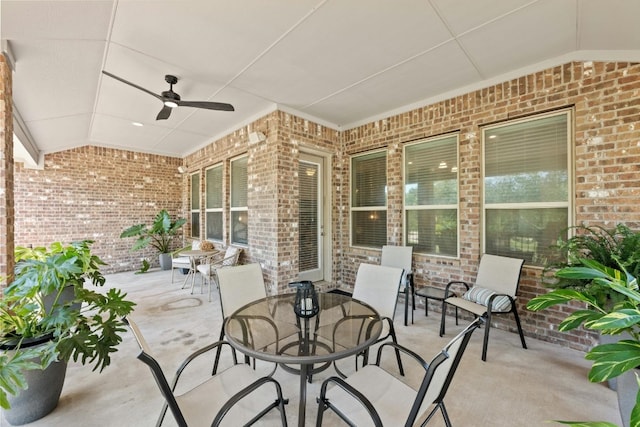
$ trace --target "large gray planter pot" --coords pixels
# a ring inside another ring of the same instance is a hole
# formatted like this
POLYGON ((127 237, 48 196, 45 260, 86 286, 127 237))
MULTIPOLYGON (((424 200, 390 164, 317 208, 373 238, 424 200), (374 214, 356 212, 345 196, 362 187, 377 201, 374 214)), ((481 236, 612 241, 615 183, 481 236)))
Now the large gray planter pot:
POLYGON ((170 253, 160 253, 159 258, 160 266, 162 270, 170 270, 172 267, 172 257, 170 253))
POLYGON ((638 391, 638 385, 636 377, 636 373, 639 373, 638 369, 631 369, 616 378, 616 389, 621 417, 623 423, 623 427, 630 427, 630 418, 631 412, 635 404, 638 391))
MULTIPOLYGON (((66 361, 52 363, 46 370, 29 370, 24 373, 28 387, 26 390, 22 390, 16 396, 8 395, 8 399, 11 409, 4 411, 4 418, 12 425, 21 425, 29 423, 44 417, 56 408, 63 388, 67 365, 66 361)), ((34 341, 33 345, 39 345, 48 340, 50 338, 46 338, 39 341, 34 341)))

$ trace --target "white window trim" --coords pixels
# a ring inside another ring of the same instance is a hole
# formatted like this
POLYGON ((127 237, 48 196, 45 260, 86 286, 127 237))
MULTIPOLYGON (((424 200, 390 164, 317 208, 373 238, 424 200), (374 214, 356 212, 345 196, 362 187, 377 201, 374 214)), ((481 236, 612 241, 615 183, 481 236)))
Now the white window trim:
MULTIPOLYGON (((388 211, 388 176, 386 176, 385 193, 385 206, 357 207, 353 207, 352 204, 353 200, 352 196, 353 188, 353 161, 355 158, 383 152, 385 155, 385 166, 388 161, 388 153, 386 148, 383 149, 378 149, 351 155, 349 161, 349 243, 350 247, 370 250, 374 248, 370 246, 364 246, 354 245, 353 240, 353 222, 352 224, 353 217, 352 212, 359 211, 388 211)), ((387 171, 385 168, 385 175, 387 175, 387 171)))
POLYGON ((207 191, 207 175, 208 171, 219 167, 222 169, 223 177, 224 177, 224 163, 219 163, 205 169, 204 178, 205 176, 205 210, 204 233, 205 239, 211 240, 215 242, 222 242, 224 238, 224 233, 221 239, 208 238, 207 221, 207 213, 212 212, 218 212, 222 213, 223 217, 223 222, 222 226, 224 229, 224 185, 221 185, 222 198, 223 202, 221 208, 208 208, 206 199, 207 191))
POLYGON ((197 213, 199 218, 199 232, 201 235, 202 229, 202 223, 201 208, 202 196, 200 191, 202 182, 201 181, 202 177, 199 171, 190 175, 190 194, 189 199, 190 205, 191 236, 189 236, 193 239, 200 239, 200 235, 194 235, 193 228, 193 220, 192 222, 193 214, 197 213), (198 198, 198 209, 193 209, 193 199, 192 201, 193 193, 193 176, 197 176, 199 181, 198 183, 199 185, 197 190, 198 198))
POLYGON ((575 167, 575 136, 574 127, 575 113, 573 108, 566 108, 560 110, 547 113, 537 114, 526 118, 509 120, 501 123, 489 126, 483 127, 481 134, 482 138, 480 159, 481 165, 480 187, 481 189, 481 241, 482 253, 486 252, 486 243, 487 239, 486 232, 486 218, 485 211, 493 209, 511 209, 568 208, 568 217, 567 228, 575 224, 575 194, 574 185, 576 176, 575 167), (567 121, 567 202, 534 202, 512 203, 486 203, 485 189, 484 186, 486 169, 485 164, 485 133, 490 130, 497 128, 530 121, 538 120, 559 115, 567 115, 567 121))
MULTIPOLYGON (((233 181, 233 162, 246 158, 247 160, 247 204, 248 202, 248 158, 248 154, 244 154, 230 159, 229 166, 229 209, 230 213, 233 212, 245 212, 247 215, 247 220, 248 218, 248 206, 234 207, 232 205, 233 181)), ((248 237, 247 239, 247 243, 233 242, 233 232, 232 228, 233 226, 232 215, 230 215, 229 226, 229 243, 235 246, 248 247, 248 237)), ((247 233, 248 231, 248 220, 247 221, 247 233)))
POLYGON ((459 151, 460 145, 460 137, 459 133, 455 133, 417 140, 403 145, 402 170, 403 218, 403 232, 402 234, 403 244, 406 245, 406 232, 407 228, 406 217, 406 211, 411 210, 428 210, 455 209, 457 213, 457 218, 456 227, 457 227, 456 256, 429 253, 415 252, 426 255, 452 259, 458 259, 460 255, 460 202, 460 155, 459 151), (456 136, 456 152, 457 184, 457 204, 426 205, 407 206, 405 198, 406 194, 405 188, 406 182, 405 178, 406 174, 405 166, 406 162, 406 148, 411 146, 451 137, 456 136))

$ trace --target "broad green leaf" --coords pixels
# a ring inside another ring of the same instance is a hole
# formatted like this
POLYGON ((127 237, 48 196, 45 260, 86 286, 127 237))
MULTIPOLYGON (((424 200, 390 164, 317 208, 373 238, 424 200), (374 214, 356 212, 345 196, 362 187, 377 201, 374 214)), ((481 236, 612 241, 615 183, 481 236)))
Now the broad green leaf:
POLYGON ((621 329, 628 328, 640 323, 640 310, 634 309, 621 309, 593 319, 593 320, 585 322, 585 327, 591 329, 600 330, 621 329))
POLYGON ((580 326, 584 322, 595 322, 605 314, 591 310, 577 310, 565 318, 558 326, 558 330, 564 332, 572 330, 580 326))
POLYGON ((593 382, 599 382, 614 378, 627 371, 640 365, 640 342, 632 340, 622 340, 615 343, 599 345, 590 350, 585 356, 585 359, 594 361, 592 367, 588 375, 589 380, 593 382))

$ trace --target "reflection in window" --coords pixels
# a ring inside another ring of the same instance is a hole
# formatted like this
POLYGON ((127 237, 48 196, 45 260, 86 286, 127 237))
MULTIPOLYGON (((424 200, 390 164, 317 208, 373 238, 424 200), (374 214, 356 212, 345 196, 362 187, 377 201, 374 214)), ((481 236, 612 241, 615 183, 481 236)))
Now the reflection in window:
POLYGON ((223 166, 219 165, 206 170, 206 225, 206 238, 211 240, 222 241, 223 237, 223 166))
POLYGON ((486 253, 522 258, 531 265, 544 265, 550 253, 550 247, 557 239, 561 231, 569 225, 570 199, 570 183, 569 152, 571 129, 571 112, 567 110, 562 112, 487 128, 483 130, 484 172, 484 244, 486 253))
POLYGON ((196 173, 196 174, 191 175, 191 199, 190 203, 191 211, 191 237, 198 239, 200 238, 200 175, 196 173))
POLYGON ((247 190, 247 157, 245 156, 231 161, 231 196, 230 205, 231 215, 230 228, 231 243, 240 244, 248 244, 248 213, 247 190))
POLYGON ((413 246, 415 252, 456 257, 458 256, 458 166, 457 152, 458 138, 454 135, 441 138, 426 140, 405 146, 404 151, 404 184, 405 228, 405 244, 413 246))
POLYGON ((351 245, 356 246, 380 248, 387 243, 387 237, 386 204, 387 200, 386 185, 386 151, 378 151, 378 152, 352 157, 351 167, 351 245))

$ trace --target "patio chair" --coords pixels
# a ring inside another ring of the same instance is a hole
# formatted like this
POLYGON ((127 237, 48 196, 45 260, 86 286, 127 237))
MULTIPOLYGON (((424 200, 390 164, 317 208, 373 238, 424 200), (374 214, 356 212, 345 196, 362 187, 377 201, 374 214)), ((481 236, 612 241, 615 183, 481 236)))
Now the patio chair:
POLYGON ((189 257, 180 255, 180 252, 187 250, 198 250, 200 247, 200 241, 195 239, 191 244, 177 250, 171 253, 172 257, 172 270, 171 283, 174 283, 174 274, 176 269, 181 269, 191 270, 191 261, 189 257))
POLYGON ((462 309, 471 313, 475 316, 486 318, 486 323, 481 360, 486 361, 488 342, 492 316, 513 313, 523 348, 527 349, 515 301, 522 267, 524 260, 515 258, 485 254, 481 258, 476 279, 474 284, 462 281, 452 281, 447 284, 445 290, 445 298, 442 304, 442 314, 440 328, 440 336, 445 335, 445 319, 447 305, 462 309), (451 287, 456 285, 461 286, 467 291, 460 297, 451 296, 451 287))
POLYGON ((444 403, 444 399, 458 366, 474 330, 479 326, 483 319, 476 319, 452 340, 428 364, 417 354, 402 346, 389 342, 382 344, 378 350, 375 364, 368 365, 345 379, 335 376, 326 379, 322 384, 319 398, 316 426, 321 426, 325 410, 330 409, 351 426, 413 426, 416 420, 426 418, 422 425, 427 424, 438 410, 441 412, 446 426, 451 427, 451 423, 444 403), (388 347, 403 353, 419 363, 425 373, 417 391, 381 367, 382 352, 388 347), (331 389, 329 384, 335 384, 331 389))
POLYGON ((175 392, 179 380, 184 371, 196 358, 214 350, 230 345, 225 342, 219 341, 204 347, 191 354, 181 363, 170 385, 160 365, 152 355, 149 347, 136 323, 129 316, 126 320, 141 350, 137 358, 148 365, 165 400, 164 405, 156 425, 161 426, 168 407, 179 426, 220 426, 224 420, 224 425, 251 425, 275 408, 280 412, 282 425, 287 426, 285 407, 287 400, 283 398, 280 384, 273 378, 260 376, 246 364, 238 364, 235 351, 231 349, 233 365, 213 377, 207 372, 202 376, 203 381, 179 394, 175 392), (272 385, 274 390, 269 390, 272 385))
MULTIPOLYGON (((245 305, 267 296, 263 276, 262 269, 259 263, 252 263, 243 265, 233 266, 217 269, 218 288, 220 299, 221 309, 223 320, 219 339, 223 340, 225 336, 224 327, 229 315, 245 305)), ((264 345, 270 344, 276 337, 266 336, 253 338, 264 341, 264 345)), ((220 355, 220 351, 218 349, 214 363, 213 372, 215 374, 218 367, 220 355)), ((266 312, 264 317, 268 319, 271 315, 266 312)), ((249 357, 245 355, 245 361, 249 364, 249 357)), ((257 347, 261 344, 255 344, 257 347)))
MULTIPOLYGON (((398 344, 393 322, 398 296, 398 291, 404 270, 400 268, 362 263, 358 269, 352 297, 368 304, 374 308, 380 316, 383 322, 383 330, 379 339, 373 344, 377 344, 390 338, 394 344, 398 344)), ((358 367, 358 358, 362 357, 364 367, 368 362, 369 349, 356 356, 356 371, 358 367)), ((396 356, 400 374, 404 376, 404 371, 400 355, 400 351, 396 350, 396 356)), ((341 376, 345 376, 334 363, 336 370, 341 376)))
POLYGON ((412 262, 412 256, 413 246, 399 246, 383 245, 380 264, 384 266, 403 268, 404 272, 400 285, 399 292, 405 294, 404 319, 404 325, 407 326, 408 322, 409 297, 411 297, 411 307, 412 305, 411 317, 412 323, 414 322, 415 298, 415 290, 413 281, 412 262))
MULTIPOLYGON (((228 246, 223 256, 219 253, 206 258, 206 259, 197 266, 197 270, 201 275, 202 280, 201 283, 201 293, 206 285, 208 287, 208 298, 211 302, 211 290, 213 283, 217 283, 216 281, 217 271, 221 268, 237 265, 242 251, 242 249, 232 246, 228 246)), ((193 285, 192 287, 191 293, 193 293, 193 285)))

